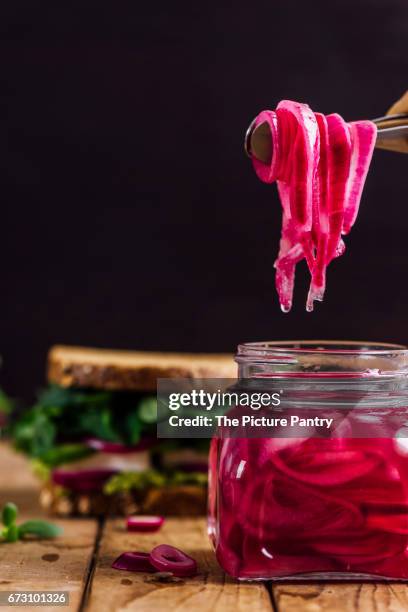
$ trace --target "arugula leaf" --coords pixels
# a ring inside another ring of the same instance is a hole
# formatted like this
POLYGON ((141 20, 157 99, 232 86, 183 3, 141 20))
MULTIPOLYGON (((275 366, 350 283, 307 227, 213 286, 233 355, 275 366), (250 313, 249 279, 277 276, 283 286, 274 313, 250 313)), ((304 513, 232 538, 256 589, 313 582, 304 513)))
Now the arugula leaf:
POLYGON ((141 437, 142 424, 137 411, 135 410, 127 415, 124 425, 126 429, 126 437, 129 444, 133 445, 138 443, 141 437))
POLYGON ((95 451, 80 443, 72 443, 70 444, 59 444, 41 455, 41 462, 47 466, 51 467, 55 467, 59 465, 81 459, 90 455, 95 451))
POLYGON ((89 392, 76 389, 60 387, 60 386, 51 384, 39 395, 39 403, 45 407, 56 407, 64 409, 75 406, 96 405, 109 403, 112 395, 110 392, 105 392, 93 391, 89 392))
POLYGON ((95 437, 106 441, 127 444, 137 444, 145 432, 152 433, 155 427, 156 399, 151 396, 144 399, 140 394, 129 392, 102 392, 89 389, 63 388, 56 385, 51 385, 40 394, 36 405, 21 415, 12 428, 16 448, 25 452, 33 459, 39 459, 44 465, 53 466, 84 456, 81 451, 74 452, 72 458, 68 452, 65 458, 66 447, 61 450, 61 443, 81 441, 86 437, 95 437))
POLYGON ((44 412, 41 406, 37 405, 25 413, 15 425, 13 431, 16 447, 21 450, 25 451, 33 457, 38 457, 52 448, 54 444, 56 436, 56 426, 44 412))
POLYGON ((88 408, 83 411, 79 418, 80 425, 83 432, 104 440, 114 442, 119 442, 120 438, 115 430, 114 430, 112 422, 112 412, 106 407, 97 408, 91 407, 93 408, 88 408))

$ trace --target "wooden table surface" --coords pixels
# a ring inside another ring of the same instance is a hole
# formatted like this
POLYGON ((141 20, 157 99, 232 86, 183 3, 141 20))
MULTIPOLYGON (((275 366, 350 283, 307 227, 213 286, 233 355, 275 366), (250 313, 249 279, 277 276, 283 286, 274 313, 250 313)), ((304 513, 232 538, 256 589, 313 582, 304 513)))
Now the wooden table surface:
MULTIPOLYGON (((224 574, 217 563, 207 537, 205 519, 168 519, 157 534, 129 534, 124 530, 124 520, 107 520, 102 524, 94 520, 68 519, 55 521, 64 528, 64 535, 56 540, 7 543, 0 544, 0 590, 62 590, 70 592, 70 604, 66 607, 49 606, 44 609, 96 612, 186 612, 192 610, 203 612, 277 611, 282 612, 386 612, 408 612, 408 587, 403 584, 353 584, 349 583, 333 584, 292 584, 238 583, 224 574), (198 562, 200 572, 195 578, 162 582, 153 575, 118 571, 111 568, 112 561, 121 553, 127 550, 148 551, 158 543, 169 543, 190 553, 198 562)), ((0 505, 12 500, 20 507, 20 519, 44 516, 37 504, 38 489, 24 459, 3 443, 0 447, 0 505)), ((38 607, 5 606, 0 609, 39 611, 38 607)))

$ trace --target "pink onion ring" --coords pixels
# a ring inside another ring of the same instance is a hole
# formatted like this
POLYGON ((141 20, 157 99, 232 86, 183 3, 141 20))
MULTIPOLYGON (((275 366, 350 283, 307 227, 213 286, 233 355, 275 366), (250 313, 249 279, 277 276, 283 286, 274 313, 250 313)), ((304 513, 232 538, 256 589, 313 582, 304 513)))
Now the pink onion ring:
POLYGON ((160 529, 164 522, 164 517, 160 516, 134 515, 136 516, 129 516, 127 519, 127 530, 134 532, 155 532, 160 529))
POLYGON ((153 549, 150 554, 150 563, 159 571, 172 572, 175 576, 182 577, 194 576, 197 572, 197 563, 193 558, 180 550, 170 545, 162 544, 153 549))
POLYGON ((156 571, 155 567, 150 563, 150 557, 149 553, 141 552, 124 552, 113 562, 111 567, 115 569, 127 571, 154 572, 156 571))

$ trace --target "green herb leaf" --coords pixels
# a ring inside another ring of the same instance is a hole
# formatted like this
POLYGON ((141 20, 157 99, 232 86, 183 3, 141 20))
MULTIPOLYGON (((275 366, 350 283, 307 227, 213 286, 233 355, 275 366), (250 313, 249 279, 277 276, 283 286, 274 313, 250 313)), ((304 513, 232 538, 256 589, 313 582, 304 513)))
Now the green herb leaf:
POLYGON ((3 524, 7 527, 15 523, 17 516, 18 512, 18 508, 17 507, 14 503, 10 502, 7 502, 3 508, 2 513, 2 520, 3 524))
POLYGON ((126 492, 133 490, 141 490, 156 487, 163 487, 166 483, 166 476, 160 472, 153 470, 148 470, 141 472, 123 472, 112 477, 104 486, 104 493, 109 495, 126 492))
POLYGON ((119 442, 120 440, 117 433, 114 429, 112 423, 112 411, 107 407, 102 407, 98 408, 94 407, 85 407, 80 417, 80 424, 83 432, 104 440, 114 442, 119 442))
POLYGON ((13 408, 14 404, 12 400, 0 389, 0 412, 2 412, 6 414, 10 414, 13 408))
POLYGON ((52 448, 56 437, 56 429, 55 425, 42 407, 38 405, 23 414, 19 421, 14 425, 13 434, 16 446, 19 450, 23 450, 27 452, 33 457, 38 457, 52 448))
POLYGON ((70 444, 60 444, 42 454, 41 458, 41 462, 47 466, 54 467, 66 463, 81 459, 92 454, 94 452, 85 445, 79 443, 77 444, 74 443, 70 444))
POLYGON ((20 525, 18 529, 19 535, 21 538, 28 534, 36 536, 43 539, 54 538, 62 534, 63 529, 54 524, 45 521, 39 520, 30 520, 20 525))
POLYGON ((174 486, 183 485, 187 485, 206 486, 208 482, 208 477, 207 473, 197 472, 189 472, 175 471, 169 478, 169 485, 176 485, 174 486))
POLYGON ((152 396, 148 396, 141 400, 138 406, 138 414, 141 421, 148 424, 152 424, 157 422, 157 399, 152 396))
POLYGON ((140 440, 141 436, 142 424, 138 414, 137 410, 132 411, 134 412, 129 413, 125 419, 124 423, 126 428, 126 437, 129 444, 133 445, 137 444, 140 440))
POLYGON ((7 542, 16 542, 19 538, 19 530, 17 526, 18 525, 12 524, 11 525, 4 529, 3 532, 3 536, 7 542))
POLYGON ((125 472, 112 476, 107 482, 104 487, 104 493, 108 495, 127 492, 134 490, 142 490, 157 487, 170 486, 191 485, 203 487, 207 486, 208 478, 206 473, 196 472, 186 473, 179 471, 169 473, 165 473, 154 470, 148 470, 143 472, 125 472))
POLYGON ((96 406, 102 404, 106 404, 110 401, 111 395, 109 392, 88 391, 80 391, 76 389, 61 387, 57 385, 51 385, 39 395, 39 403, 44 407, 57 407, 63 409, 80 406, 91 405, 96 406))
POLYGON ((33 474, 41 481, 46 482, 49 480, 51 474, 52 468, 44 463, 39 459, 31 459, 30 463, 33 474))
POLYGON ((87 455, 78 449, 78 456, 69 457, 70 450, 65 444, 66 440, 80 443, 88 436, 111 442, 117 442, 127 445, 137 444, 143 435, 155 434, 157 403, 155 397, 151 395, 146 397, 141 394, 118 392, 101 392, 90 389, 80 390, 73 388, 63 388, 56 385, 51 385, 39 395, 38 403, 32 408, 23 413, 12 427, 12 434, 16 448, 23 451, 33 459, 38 459, 45 465, 53 467, 87 455))

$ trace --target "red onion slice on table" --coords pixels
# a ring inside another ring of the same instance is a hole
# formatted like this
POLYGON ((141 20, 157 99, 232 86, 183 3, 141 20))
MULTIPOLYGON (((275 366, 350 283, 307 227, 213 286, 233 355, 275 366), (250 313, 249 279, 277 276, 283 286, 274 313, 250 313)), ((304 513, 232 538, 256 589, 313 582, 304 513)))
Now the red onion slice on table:
POLYGON ((195 560, 185 553, 178 549, 170 545, 162 544, 153 549, 150 554, 150 563, 159 571, 171 572, 176 576, 183 577, 194 576, 197 572, 197 564, 195 560))
POLYGON ((131 516, 127 518, 127 530, 134 532, 154 532, 160 529, 164 522, 164 517, 160 516, 145 516, 141 515, 139 516, 131 516))
POLYGON ((73 491, 81 491, 85 492, 90 491, 97 491, 101 490, 108 479, 117 473, 117 470, 104 469, 72 470, 54 469, 52 472, 52 481, 56 484, 73 491))
POLYGON ((113 562, 111 567, 115 569, 127 571, 154 572, 156 571, 155 567, 150 563, 150 557, 149 553, 139 552, 126 552, 122 554, 113 562))
POLYGON ((137 445, 128 446, 121 443, 107 441, 97 438, 86 438, 85 443, 89 448, 103 453, 112 454, 128 454, 146 450, 157 443, 157 438, 149 437, 144 437, 137 445))

